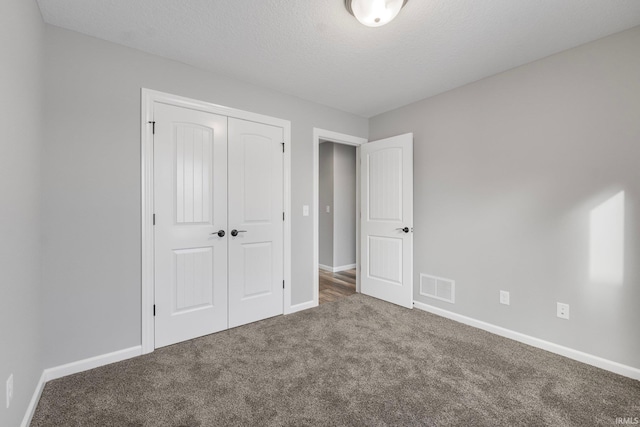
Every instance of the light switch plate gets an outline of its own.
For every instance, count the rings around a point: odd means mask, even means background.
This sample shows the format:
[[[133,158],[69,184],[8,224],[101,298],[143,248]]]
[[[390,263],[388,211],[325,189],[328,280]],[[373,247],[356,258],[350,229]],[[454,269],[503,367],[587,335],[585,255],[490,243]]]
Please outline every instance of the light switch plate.
[[[303,216],[309,216],[309,205],[303,205]]]
[[[506,305],[510,305],[510,295],[508,291],[502,291],[501,289],[500,294],[500,303]]]

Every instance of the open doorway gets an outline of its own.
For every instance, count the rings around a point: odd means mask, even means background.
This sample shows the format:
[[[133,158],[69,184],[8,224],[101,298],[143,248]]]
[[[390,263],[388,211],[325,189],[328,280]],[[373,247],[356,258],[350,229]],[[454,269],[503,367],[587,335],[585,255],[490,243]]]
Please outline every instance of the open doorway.
[[[366,139],[314,128],[314,279],[314,293],[315,305],[334,301],[360,291],[359,269],[360,261],[360,245],[359,241],[360,211],[359,146],[367,141]]]
[[[342,144],[321,140],[319,147],[319,204],[318,208],[319,228],[319,304],[335,301],[339,299],[356,293],[356,214],[357,210],[356,189],[356,163],[357,155],[355,146]]]

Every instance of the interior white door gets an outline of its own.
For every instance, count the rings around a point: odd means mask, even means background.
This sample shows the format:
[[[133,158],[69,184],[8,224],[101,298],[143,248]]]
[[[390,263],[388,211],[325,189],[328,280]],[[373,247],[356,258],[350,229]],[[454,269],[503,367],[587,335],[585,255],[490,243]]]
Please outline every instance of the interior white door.
[[[412,271],[413,245],[413,135],[410,133],[361,145],[361,248],[362,253],[361,266],[361,292],[380,299],[409,308],[413,308],[413,276]]]
[[[283,128],[237,119],[229,118],[229,144],[228,149],[229,169],[228,173],[229,209],[229,327],[234,327],[283,313],[283,233],[284,229],[283,208]]]
[[[154,107],[155,133],[154,137],[155,261],[155,344],[156,348],[223,330],[228,327],[227,308],[227,238],[226,232],[227,220],[227,117],[179,107],[156,103]]]

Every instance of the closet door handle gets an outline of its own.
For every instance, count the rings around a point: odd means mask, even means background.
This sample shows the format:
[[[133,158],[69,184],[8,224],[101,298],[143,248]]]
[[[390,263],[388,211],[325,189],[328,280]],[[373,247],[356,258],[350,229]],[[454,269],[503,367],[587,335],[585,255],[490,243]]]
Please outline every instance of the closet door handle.
[[[236,236],[240,233],[244,233],[248,231],[244,230],[238,230],[234,229],[231,231],[231,235],[235,237]]]
[[[405,228],[398,228],[395,230],[399,230],[404,232],[405,233],[409,233],[410,229],[407,227],[403,227]]]
[[[219,230],[218,232],[214,232],[210,234],[212,235],[216,235],[216,234],[220,237],[224,237],[225,235],[225,231],[223,230]]]

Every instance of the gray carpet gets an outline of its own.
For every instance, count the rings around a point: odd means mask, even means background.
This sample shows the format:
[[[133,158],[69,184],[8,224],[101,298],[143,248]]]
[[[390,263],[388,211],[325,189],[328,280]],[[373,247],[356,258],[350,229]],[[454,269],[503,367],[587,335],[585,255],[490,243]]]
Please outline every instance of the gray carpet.
[[[45,387],[31,426],[299,426],[312,425],[335,426],[379,426],[390,425],[431,426],[570,426],[615,425],[615,417],[640,417],[640,382],[623,377],[417,310],[408,310],[361,295],[354,295],[342,300],[288,316],[282,316],[157,350],[151,354],[49,382]]]

